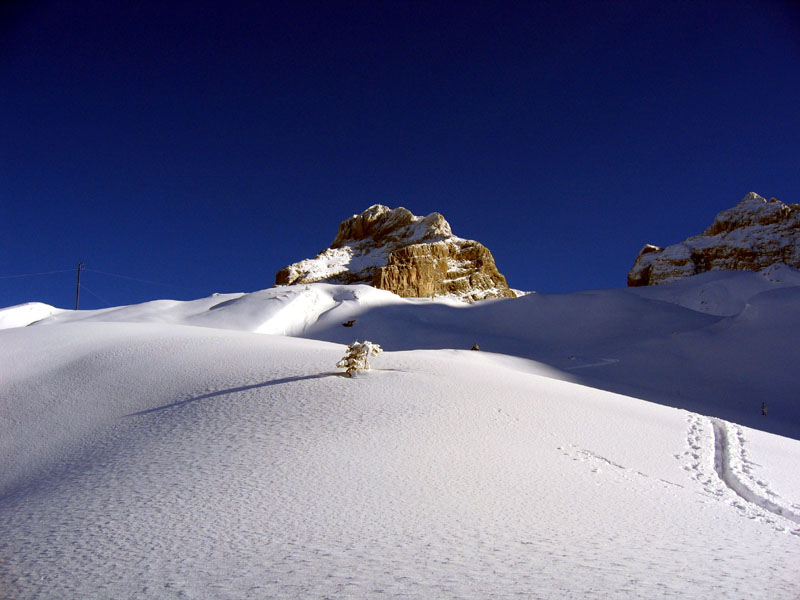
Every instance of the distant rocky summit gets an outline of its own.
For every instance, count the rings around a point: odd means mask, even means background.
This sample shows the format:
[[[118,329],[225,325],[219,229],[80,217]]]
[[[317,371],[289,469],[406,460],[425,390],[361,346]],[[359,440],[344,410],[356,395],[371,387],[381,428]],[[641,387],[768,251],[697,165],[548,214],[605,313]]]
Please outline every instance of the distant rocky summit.
[[[403,297],[452,296],[468,302],[497,297],[515,297],[504,276],[498,272],[492,255],[488,248],[475,241],[463,239],[453,235],[450,225],[441,214],[435,212],[421,218],[402,207],[393,209],[377,204],[342,222],[331,246],[312,259],[306,259],[283,268],[276,275],[276,285],[305,284],[315,282],[346,283],[366,283],[395,293]]]
[[[777,263],[784,263],[795,268],[800,268],[800,204],[786,204],[774,198],[767,200],[755,193],[749,193],[733,208],[720,212],[707,230],[682,242],[663,248],[647,244],[642,248],[627,278],[629,287],[659,284],[713,270],[759,270]]]

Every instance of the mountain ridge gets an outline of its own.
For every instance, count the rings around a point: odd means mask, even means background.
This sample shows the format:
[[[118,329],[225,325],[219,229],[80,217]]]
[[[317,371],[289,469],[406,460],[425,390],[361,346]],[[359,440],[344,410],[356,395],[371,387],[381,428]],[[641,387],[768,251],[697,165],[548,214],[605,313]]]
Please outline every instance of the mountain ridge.
[[[719,212],[711,225],[701,233],[676,244],[665,247],[646,244],[639,253],[627,277],[628,285],[633,287],[662,284],[712,270],[738,270],[757,271],[775,264],[782,263],[794,268],[800,268],[800,204],[786,204],[774,198],[767,200],[754,192],[750,192],[735,207]]]

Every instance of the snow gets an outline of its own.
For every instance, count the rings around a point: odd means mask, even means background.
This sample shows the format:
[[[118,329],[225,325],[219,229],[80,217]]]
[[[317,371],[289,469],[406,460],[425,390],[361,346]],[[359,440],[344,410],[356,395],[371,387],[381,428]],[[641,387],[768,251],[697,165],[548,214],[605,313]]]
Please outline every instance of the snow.
[[[762,292],[779,288],[800,286],[800,272],[785,265],[777,264],[757,272],[735,271],[711,271],[677,281],[667,285],[638,287],[628,289],[632,293],[647,298],[667,301],[697,311],[722,316],[734,316],[744,309],[749,299]]]
[[[27,303],[2,309],[0,309],[0,329],[18,327],[22,327],[34,322],[59,313],[63,311],[52,306],[37,302]]]
[[[305,259],[287,267],[292,270],[293,274],[302,273],[307,280],[312,281],[323,279],[349,271],[349,265],[353,257],[352,247],[346,246],[341,248],[331,249],[327,249],[321,253],[314,259]]]
[[[24,305],[0,311],[0,598],[30,598],[796,598],[800,593],[800,441],[765,431],[777,420],[796,434],[800,417],[789,408],[798,391],[792,352],[800,328],[798,272],[787,268],[778,272],[713,274],[650,289],[602,290],[559,296],[535,294],[468,305],[453,300],[403,299],[368,286],[310,284],[182,302],[168,300],[98,311],[69,311]],[[371,339],[385,349],[368,370],[348,379],[335,366],[353,339]],[[731,395],[733,386],[761,387],[771,415],[760,417],[761,398]],[[600,388],[638,388],[642,400]],[[681,397],[659,392],[660,386],[682,387]],[[747,424],[724,415],[756,413]],[[694,410],[674,407],[687,398]]]

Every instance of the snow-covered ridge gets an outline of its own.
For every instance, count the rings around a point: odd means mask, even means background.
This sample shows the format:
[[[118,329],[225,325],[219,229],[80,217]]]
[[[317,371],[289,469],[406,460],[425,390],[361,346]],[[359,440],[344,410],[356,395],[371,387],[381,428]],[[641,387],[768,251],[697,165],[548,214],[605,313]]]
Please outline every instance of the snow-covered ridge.
[[[25,305],[2,311],[17,326],[33,323],[38,327],[79,321],[104,322],[158,323],[304,337],[346,344],[357,338],[373,340],[389,351],[419,349],[470,348],[477,342],[482,350],[535,360],[551,367],[551,376],[717,416],[732,421],[800,438],[800,409],[793,401],[797,388],[793,359],[796,334],[800,337],[800,318],[795,304],[800,301],[800,272],[785,266],[774,266],[760,272],[714,271],[662,286],[593,291],[562,295],[535,294],[469,305],[449,298],[423,299],[404,298],[366,285],[317,284],[283,286],[246,294],[224,294],[187,302],[166,300],[93,311],[58,311],[50,306],[32,314]],[[757,408],[763,399],[784,417],[762,421]]]
[[[663,286],[522,297],[469,304],[450,299],[405,299],[367,285],[312,284],[214,296],[187,302],[165,300],[96,311],[60,311],[40,304],[1,310],[7,328],[0,330],[0,597],[54,600],[64,598],[463,598],[762,598],[794,600],[800,593],[796,566],[800,560],[800,418],[797,396],[796,341],[800,333],[800,272],[784,266],[759,272],[710,272]],[[355,338],[379,343],[385,351],[372,361],[372,371],[344,378],[336,365]],[[769,417],[760,416],[760,402],[769,404]]]
[[[749,193],[734,207],[719,213],[710,227],[701,234],[690,237],[682,242],[663,248],[647,243],[641,250],[628,276],[628,285],[635,286],[661,284],[711,270],[727,269],[756,271],[774,264],[784,263],[795,268],[800,268],[800,204],[785,204],[774,198],[769,201],[754,193]]]
[[[467,350],[387,351],[374,361],[372,371],[350,380],[335,373],[344,346],[312,340],[159,322],[63,321],[54,319],[35,326],[0,330],[0,596],[11,598],[238,598],[571,598],[761,598],[792,600],[798,596],[800,473],[800,442],[738,426],[726,427],[724,450],[706,417],[552,378],[550,368],[530,360]],[[477,307],[421,301],[408,304],[415,311],[427,305],[469,315],[516,301],[498,301]],[[251,308],[249,295],[218,297],[207,313]],[[588,296],[579,299],[629,311],[634,305],[616,297]],[[350,294],[339,308],[359,302]],[[330,285],[328,297],[346,288]],[[148,307],[176,311],[178,306]]]
[[[43,303],[35,302],[31,302],[0,309],[0,329],[3,329],[26,326],[33,322],[38,321],[56,314],[63,312],[63,310]]]

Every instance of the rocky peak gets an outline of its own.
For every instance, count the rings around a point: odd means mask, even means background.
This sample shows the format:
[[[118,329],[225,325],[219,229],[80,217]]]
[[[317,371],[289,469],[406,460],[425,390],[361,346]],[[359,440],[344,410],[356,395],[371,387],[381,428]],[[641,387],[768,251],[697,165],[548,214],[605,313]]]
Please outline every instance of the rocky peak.
[[[768,201],[753,191],[747,195],[735,206],[719,213],[712,224],[702,235],[712,236],[722,233],[753,226],[767,226],[774,225],[791,220],[793,211],[797,219],[798,205],[787,205],[773,197]]]
[[[376,245],[384,245],[388,243],[413,243],[423,241],[433,241],[453,237],[450,225],[439,212],[435,212],[425,217],[417,217],[403,207],[392,209],[377,203],[358,215],[354,215],[341,223],[336,237],[330,248],[339,248],[343,246],[369,240]]]
[[[440,213],[435,212],[423,217],[416,216],[405,208],[391,209],[377,203],[361,213],[343,221],[331,246],[312,259],[303,260],[281,269],[276,276],[276,285],[304,284],[321,281],[335,283],[367,283],[405,297],[452,296],[469,302],[492,297],[514,297],[503,276],[498,272],[490,251],[480,243],[453,235],[450,225]]]
[[[750,192],[737,205],[718,214],[709,228],[702,233],[665,248],[647,244],[642,248],[628,276],[628,286],[635,286],[659,284],[711,270],[759,270],[777,263],[784,263],[795,268],[800,268],[800,204],[786,204],[774,198],[767,200],[755,193]]]

